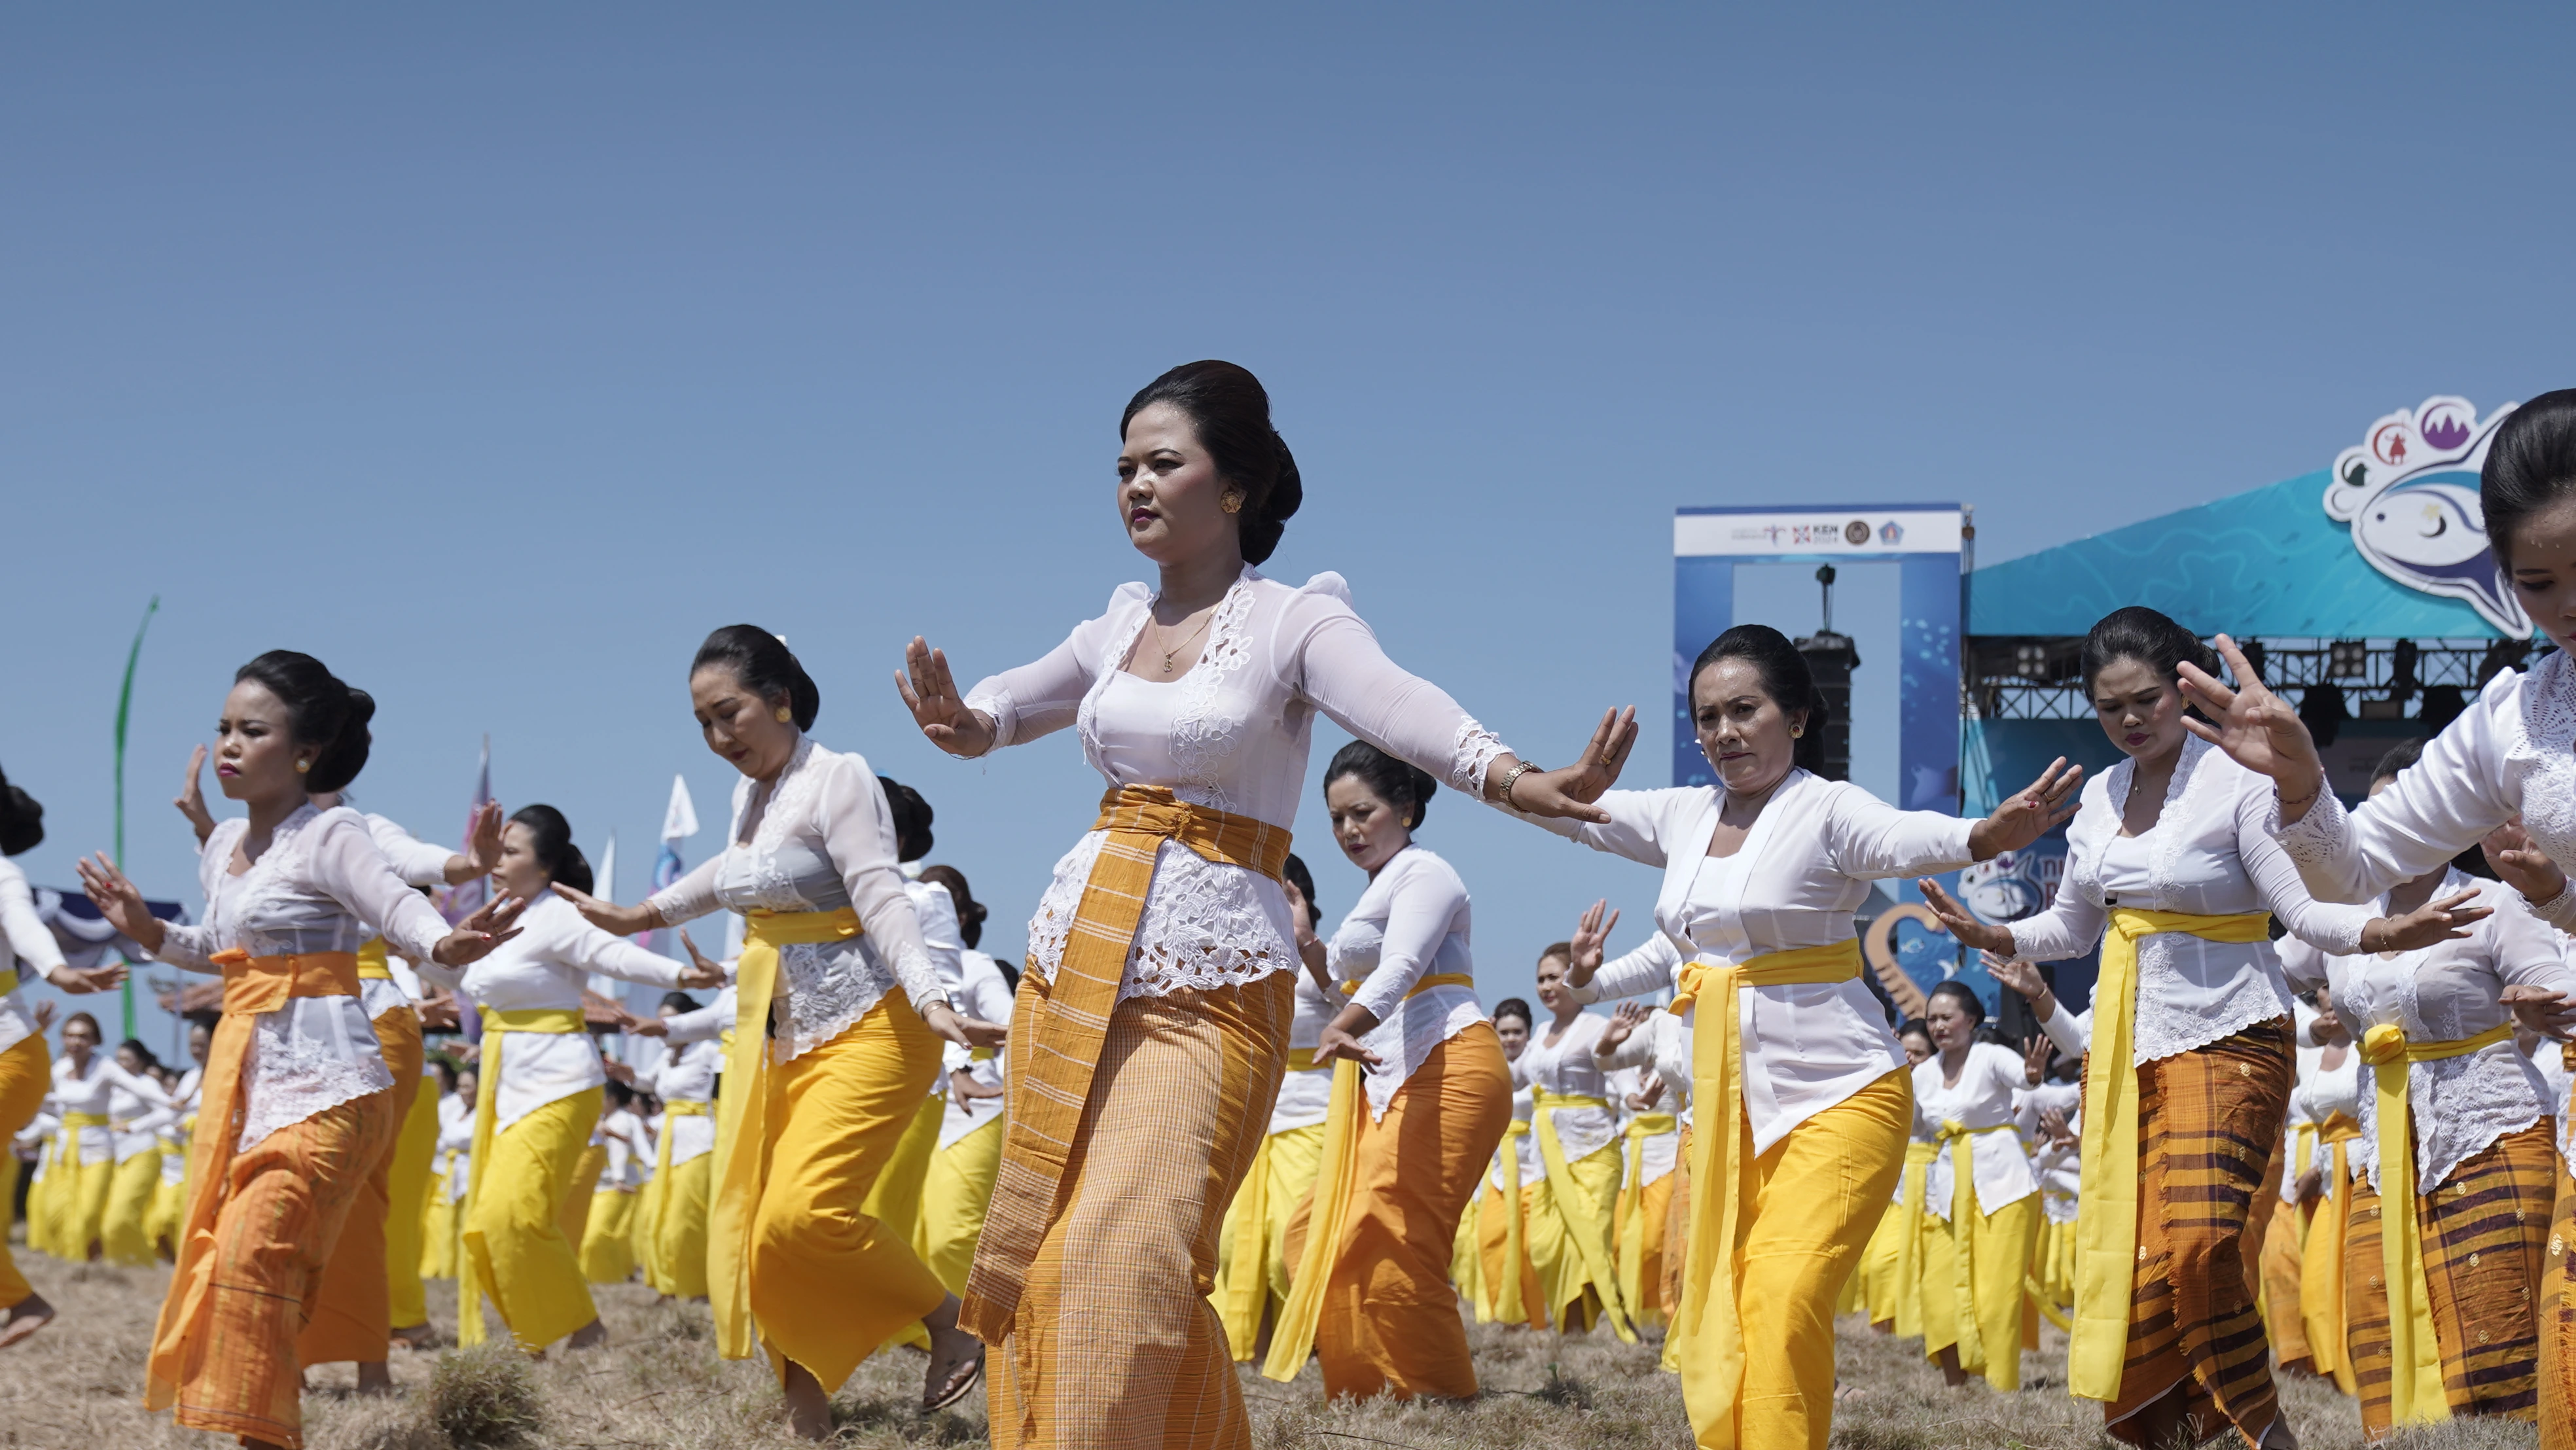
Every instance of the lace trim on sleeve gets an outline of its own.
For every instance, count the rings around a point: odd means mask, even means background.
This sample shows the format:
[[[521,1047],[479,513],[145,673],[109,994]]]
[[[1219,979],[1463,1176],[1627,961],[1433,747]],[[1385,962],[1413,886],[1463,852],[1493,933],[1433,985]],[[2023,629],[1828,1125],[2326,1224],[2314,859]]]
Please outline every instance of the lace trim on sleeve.
[[[2266,813],[2265,828],[2295,863],[2304,867],[2327,863],[2342,853],[2352,836],[2347,812],[2334,792],[2321,786],[2317,799],[2297,823],[2282,825],[2280,798],[2276,788]]]
[[[993,721],[994,736],[990,750],[998,750],[1013,744],[1019,715],[1016,702],[1006,687],[989,680],[967,696],[964,702],[967,709],[985,714]]]
[[[1447,784],[1475,800],[1483,799],[1488,768],[1495,759],[1508,751],[1508,746],[1471,717],[1460,722],[1453,746],[1452,760]]]
[[[893,971],[916,1010],[926,1009],[929,1005],[948,1001],[948,993],[941,983],[935,965],[924,950],[906,943],[898,952]]]
[[[2576,877],[2570,877],[2561,891],[2544,903],[2532,903],[2530,907],[2533,914],[2562,931],[2576,934]]]

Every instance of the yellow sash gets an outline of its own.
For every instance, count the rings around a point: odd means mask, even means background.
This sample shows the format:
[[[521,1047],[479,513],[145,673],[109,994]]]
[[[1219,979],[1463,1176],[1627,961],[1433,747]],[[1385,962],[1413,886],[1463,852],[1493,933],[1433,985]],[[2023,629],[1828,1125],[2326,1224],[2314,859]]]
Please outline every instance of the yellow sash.
[[[1293,1380],[1312,1354],[1325,1288],[1350,1220],[1350,1186],[1356,1174],[1362,1090],[1360,1063],[1349,1059],[1336,1060],[1317,1177],[1310,1206],[1308,1236],[1290,1282],[1290,1292],[1274,1327],[1272,1345],[1261,1372],[1275,1381]],[[1443,985],[1473,986],[1473,977],[1465,973],[1426,974],[1407,994],[1405,1001]],[[1301,1050],[1308,1070],[1314,1066],[1312,1049],[1290,1050],[1292,1071]],[[1362,985],[1359,980],[1340,983],[1341,994],[1355,998]]]
[[[2324,1174],[2326,1198],[2309,1218],[2301,1252],[2301,1312],[2311,1350],[2311,1362],[2320,1374],[2332,1374],[2349,1395],[2357,1383],[2347,1354],[2348,1324],[2343,1248],[2353,1192],[2346,1149],[2361,1134],[2356,1120],[2338,1110],[2317,1128],[2318,1142],[2330,1150]]]
[[[1621,1296],[1633,1316],[1641,1311],[1643,1300],[1643,1268],[1645,1229],[1642,1219],[1645,1188],[1643,1156],[1646,1140],[1655,1136],[1677,1132],[1680,1126],[1676,1114],[1651,1112],[1635,1114],[1626,1126],[1627,1158],[1621,1201],[1624,1210],[1615,1227]]]
[[[479,1191],[488,1174],[497,1117],[497,1095],[504,1072],[505,1038],[516,1033],[562,1035],[583,1033],[587,1022],[580,1008],[557,1009],[485,1010],[481,1014],[480,1070],[467,1190],[459,1226],[469,1223]],[[459,1268],[459,1345],[470,1346],[485,1342],[488,1334],[482,1306],[489,1268],[489,1250],[471,1233],[460,1233],[466,1261]]]
[[[1127,786],[1106,793],[1094,829],[1105,835],[1076,909],[1059,965],[1038,1003],[1024,1013],[1028,1031],[1014,1031],[1006,1132],[982,1237],[963,1294],[958,1324],[993,1346],[1008,1338],[1029,1267],[1055,1218],[1101,1050],[1162,845],[1173,840],[1208,860],[1280,878],[1290,847],[1290,831],[1257,819],[1183,803],[1167,787]]]
[[[2078,1218],[2075,1323],[2069,1358],[2069,1390],[2076,1396],[2104,1401],[2117,1400],[2124,1372],[2138,1247],[2138,1087],[2134,1048],[2137,942],[2150,934],[2182,933],[2219,943],[2252,943],[2268,940],[2268,913],[2208,915],[2116,908],[2110,913],[2101,948],[2084,1094],[2081,1133],[2082,1211]]]
[[[0,969],[0,997],[15,991],[19,984],[19,975],[13,966],[6,969]]]
[[[1673,1352],[1681,1367],[1687,1401],[1696,1405],[1729,1406],[1738,1400],[1745,1360],[1736,1295],[1736,1248],[1741,1229],[1743,1107],[1740,990],[1747,987],[1831,984],[1857,980],[1863,966],[1859,942],[1855,940],[1763,954],[1740,963],[1700,958],[1685,963],[1676,976],[1675,1016],[1703,1001],[1712,1016],[1695,1024],[1692,1101],[1709,1130],[1694,1132],[1689,1241],[1684,1253],[1690,1269],[1670,1334],[1684,1340]],[[1712,1450],[1733,1450],[1732,1418],[1722,1414],[1700,1429]]]
[[[257,1015],[281,1009],[297,997],[358,996],[355,957],[347,952],[257,957],[235,947],[214,954],[209,960],[223,972],[223,1006],[201,1079],[199,1114],[207,1130],[193,1134],[187,1173],[190,1190],[177,1237],[177,1267],[158,1320],[147,1369],[146,1409],[167,1408],[206,1352],[211,1331],[202,1321],[211,1308],[206,1299],[216,1268],[215,1224],[225,1196],[239,1132],[244,1068],[248,1065]]]
[[[1552,1093],[1542,1088],[1533,1090],[1533,1124],[1551,1191],[1589,1278],[1603,1299],[1605,1313],[1621,1341],[1634,1344],[1638,1340],[1625,1303],[1620,1299],[1615,1249],[1589,1230],[1599,1219],[1587,1190],[1575,1179],[1553,1122],[1554,1110],[1610,1107],[1605,1099],[1595,1096]],[[1547,1307],[1552,1315],[1564,1306],[1552,1304]],[[1615,1200],[1611,1207],[1615,1222]]]
[[[841,942],[859,936],[864,929],[854,909],[844,908],[828,912],[778,913],[756,910],[747,914],[745,943],[736,971],[737,1013],[731,1038],[725,1044],[724,1081],[718,1107],[717,1159],[709,1212],[708,1282],[720,1356],[730,1359],[750,1358],[757,1345],[750,1312],[748,1273],[754,1213],[766,1171],[770,1049],[769,1026],[781,945]]]
[[[1984,1368],[1983,1344],[1974,1322],[1974,1250],[1981,1237],[1968,1218],[1980,1215],[1974,1187],[1973,1140],[1978,1135],[2014,1130],[2011,1123],[1974,1128],[1946,1118],[1936,1132],[1936,1145],[1948,1144],[1954,1180],[1949,1218],[1955,1243],[1953,1287],[1960,1317],[1957,1357],[1963,1370],[1978,1372]]]
[[[1523,1185],[1517,1140],[1529,1136],[1532,1124],[1516,1117],[1509,1124],[1497,1152],[1500,1169],[1507,1175],[1505,1257],[1501,1283],[1496,1287],[1495,1311],[1498,1322],[1509,1324],[1527,1324],[1529,1310],[1524,1300],[1522,1270],[1527,1256]]]
[[[392,980],[388,942],[378,935],[362,943],[356,951],[357,974],[361,980]]]
[[[2437,1333],[2433,1323],[2419,1231],[2409,1087],[2411,1063],[2460,1057],[2512,1037],[2511,1023],[2505,1022],[2465,1039],[2418,1043],[2408,1041],[2402,1028],[2390,1023],[2369,1027],[2359,1042],[2360,1057],[2374,1068],[2376,1135],[2384,1280],[2389,1303],[2391,1424],[2433,1423],[2449,1418]]]

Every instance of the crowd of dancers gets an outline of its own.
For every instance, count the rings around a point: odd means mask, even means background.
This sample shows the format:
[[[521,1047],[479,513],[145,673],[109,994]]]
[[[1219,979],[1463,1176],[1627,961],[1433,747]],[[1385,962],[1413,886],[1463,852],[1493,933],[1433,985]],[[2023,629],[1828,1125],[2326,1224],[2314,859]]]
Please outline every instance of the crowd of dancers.
[[[560,811],[485,809],[454,853],[343,801],[367,760],[373,702],[308,655],[275,650],[240,668],[210,756],[230,818],[181,797],[201,848],[199,922],[165,924],[104,855],[80,863],[89,898],[155,961],[222,980],[182,1065],[103,1038],[93,1014],[29,1007],[20,975],[81,995],[118,986],[126,969],[68,967],[13,865],[0,870],[0,1128],[33,1157],[26,1245],[61,1258],[175,1264],[140,1390],[186,1426],[295,1447],[304,1368],[343,1361],[381,1387],[392,1347],[432,1345],[423,1280],[458,1280],[457,1340],[584,1348],[606,1341],[591,1286],[632,1280],[707,1308],[720,1354],[769,1362],[798,1433],[829,1434],[831,1396],[865,1358],[901,1343],[923,1352],[926,1411],[985,1387],[997,1446],[1250,1446],[1239,1362],[1286,1381],[1318,1361],[1325,1395],[1470,1398],[1480,1391],[1464,1322],[1656,1339],[1703,1447],[1826,1445],[1839,1313],[1915,1338],[1954,1383],[2014,1390],[2042,1317],[2067,1330],[2065,1381],[2123,1442],[2293,1444],[2275,1375],[2330,1375],[2372,1431],[2460,1414],[2536,1417],[2546,1445],[2576,1445],[2576,1193],[2566,1149],[2576,885],[2576,391],[2543,395],[2502,425],[2482,480],[2487,527],[2528,612],[2562,649],[2503,673],[2440,735],[2382,761],[2367,802],[2340,802],[2302,724],[2223,635],[2215,650],[2153,610],[2117,610],[2086,638],[2082,684],[2120,761],[2094,778],[2060,760],[1982,820],[1894,808],[1819,772],[1824,707],[1799,652],[1767,626],[1730,628],[1690,666],[1691,724],[1717,785],[1620,791],[1634,711],[1609,710],[1569,765],[1542,769],[1384,655],[1336,574],[1292,586],[1259,574],[1303,490],[1251,374],[1207,361],[1155,379],[1121,416],[1117,513],[1160,585],[1126,584],[1043,658],[960,690],[943,653],[916,637],[895,685],[930,743],[966,759],[1072,728],[1109,790],[1044,889],[1017,968],[977,952],[985,913],[957,867],[933,863],[928,802],[814,737],[821,691],[777,635],[743,624],[711,633],[683,676],[707,745],[740,771],[723,852],[638,904],[602,899]],[[1467,883],[1416,837],[1440,788],[1661,873],[1643,940],[1612,957],[1619,913],[1598,902],[1538,959],[1537,1004],[1479,996]],[[1900,1022],[1864,979],[1853,914],[1881,880],[1908,879],[2042,1030],[2002,1042],[1964,982],[1942,982]],[[2053,903],[2026,921],[1984,922],[1932,880],[2065,825],[2069,850]],[[1334,926],[1290,840],[1318,712],[1354,734],[1320,782],[1335,845],[1369,882]],[[36,1296],[0,1247],[0,1347],[71,1311]],[[723,912],[727,946],[673,958],[633,939]],[[2070,1012],[2036,965],[2099,953],[2090,1007]],[[36,845],[40,811],[3,790],[0,849]],[[426,892],[488,877],[490,900],[451,923]],[[648,1019],[596,992],[602,977],[663,993]]]

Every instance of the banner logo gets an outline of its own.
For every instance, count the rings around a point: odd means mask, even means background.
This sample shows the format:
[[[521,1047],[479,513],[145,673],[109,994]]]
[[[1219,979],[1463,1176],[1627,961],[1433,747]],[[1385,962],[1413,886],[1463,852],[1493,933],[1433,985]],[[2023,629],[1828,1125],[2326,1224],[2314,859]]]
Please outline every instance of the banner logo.
[[[2464,398],[2439,396],[2376,420],[2361,443],[2338,454],[2322,503],[2328,516],[2350,525],[2353,546],[2376,571],[2407,588],[2466,602],[2502,634],[2527,638],[2532,626],[2501,574],[2486,537],[2479,491],[2480,470],[2497,427],[2515,405],[2506,403],[2481,420],[2474,405]]]

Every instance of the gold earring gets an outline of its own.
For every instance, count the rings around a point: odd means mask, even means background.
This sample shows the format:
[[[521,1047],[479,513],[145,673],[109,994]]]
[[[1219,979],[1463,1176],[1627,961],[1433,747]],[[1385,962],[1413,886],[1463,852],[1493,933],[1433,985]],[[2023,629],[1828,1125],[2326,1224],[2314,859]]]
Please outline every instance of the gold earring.
[[[774,719],[780,723],[789,723],[792,719],[792,711],[786,707],[779,707],[774,712]]]
[[[309,761],[299,759],[295,764],[294,768],[298,774],[309,772],[310,766]]]
[[[1220,504],[1222,511],[1231,514],[1239,512],[1244,502],[1244,496],[1241,492],[1229,490],[1221,497]]]
[[[1803,727],[1792,727],[1790,731],[1793,740],[1803,738]]]

